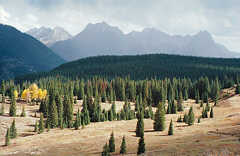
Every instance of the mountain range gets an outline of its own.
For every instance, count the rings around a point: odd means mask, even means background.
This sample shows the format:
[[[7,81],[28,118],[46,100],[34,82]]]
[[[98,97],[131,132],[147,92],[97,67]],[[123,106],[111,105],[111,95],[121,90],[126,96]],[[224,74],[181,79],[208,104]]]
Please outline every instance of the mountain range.
[[[36,39],[29,35],[21,32],[15,28],[11,26],[0,24],[0,79],[5,79],[12,78],[16,76],[25,74],[30,73],[42,71],[47,71],[65,62],[65,60],[60,57],[56,54],[53,51]]]
[[[57,54],[66,60],[70,61],[85,57],[91,56],[106,55],[124,55],[147,54],[154,53],[173,54],[193,56],[213,57],[230,58],[235,57],[239,57],[240,54],[230,51],[222,45],[215,42],[212,37],[210,33],[206,31],[201,31],[194,35],[188,35],[184,36],[178,35],[170,35],[166,33],[156,29],[152,28],[147,28],[140,32],[135,31],[125,34],[117,27],[111,26],[104,22],[100,23],[88,24],[84,30],[78,34],[66,40],[58,41],[49,47]]]
[[[66,40],[71,38],[72,37],[67,31],[60,27],[56,27],[52,29],[50,28],[45,27],[41,27],[39,28],[35,28],[31,29],[28,31],[26,33],[36,38],[43,43],[48,46],[50,46],[58,41]]]

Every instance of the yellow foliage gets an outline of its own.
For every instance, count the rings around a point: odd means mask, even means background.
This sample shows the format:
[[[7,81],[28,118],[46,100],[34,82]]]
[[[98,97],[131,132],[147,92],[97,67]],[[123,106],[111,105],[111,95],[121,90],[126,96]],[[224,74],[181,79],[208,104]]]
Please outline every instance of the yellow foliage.
[[[28,100],[30,97],[30,93],[29,89],[25,89],[22,93],[21,98],[25,100]]]
[[[30,86],[29,88],[24,90],[22,93],[21,97],[22,99],[26,100],[26,101],[31,99],[31,100],[35,99],[34,100],[38,99],[40,100],[45,99],[47,95],[47,90],[45,90],[47,89],[43,90],[39,88],[38,87],[35,83],[31,85]]]
[[[38,90],[38,86],[34,83],[32,85],[31,84],[29,88],[30,92],[34,92],[34,91]]]
[[[14,94],[13,92],[15,98],[18,98],[18,94],[17,90],[14,90]]]

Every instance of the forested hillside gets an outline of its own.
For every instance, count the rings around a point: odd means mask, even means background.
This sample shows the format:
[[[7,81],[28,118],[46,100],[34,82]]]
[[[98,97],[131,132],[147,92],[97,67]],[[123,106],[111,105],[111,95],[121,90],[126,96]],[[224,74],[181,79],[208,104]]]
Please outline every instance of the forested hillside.
[[[0,24],[0,79],[6,79],[25,74],[30,73],[42,71],[46,71],[50,70],[59,65],[65,62],[64,60],[57,55],[51,50],[39,41],[32,37],[15,29],[14,27]]]
[[[214,79],[217,77],[221,80],[226,79],[226,76],[230,76],[231,78],[235,78],[240,72],[240,59],[232,59],[210,58],[197,57],[185,56],[174,55],[158,54],[151,54],[149,55],[123,56],[103,56],[91,57],[82,59],[64,64],[56,68],[52,71],[48,73],[42,73],[30,75],[17,79],[20,80],[32,80],[44,77],[51,76],[63,76],[71,79],[88,78],[96,76],[102,77],[106,78],[111,79],[118,76],[123,77],[130,76],[130,78],[136,80],[156,78],[158,79],[162,79],[166,77],[171,78],[175,77],[178,78],[183,78],[185,77],[193,79],[197,79],[202,76],[206,76],[210,79]]]

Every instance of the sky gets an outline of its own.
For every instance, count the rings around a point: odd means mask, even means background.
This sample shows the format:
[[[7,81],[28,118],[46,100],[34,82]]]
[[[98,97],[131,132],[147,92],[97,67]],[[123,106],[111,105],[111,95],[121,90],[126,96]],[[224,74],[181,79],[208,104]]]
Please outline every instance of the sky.
[[[202,30],[206,30],[212,34],[215,41],[224,45],[230,50],[240,52],[240,0],[0,0],[0,23],[11,25],[22,31],[26,31],[32,28],[44,26],[52,28],[58,26],[62,27],[70,33],[70,34],[75,35],[83,30],[88,23],[92,23],[105,22],[113,26],[119,27],[124,33],[128,33],[134,30],[139,32],[145,28],[154,28],[173,35],[179,34],[177,35],[195,34]]]

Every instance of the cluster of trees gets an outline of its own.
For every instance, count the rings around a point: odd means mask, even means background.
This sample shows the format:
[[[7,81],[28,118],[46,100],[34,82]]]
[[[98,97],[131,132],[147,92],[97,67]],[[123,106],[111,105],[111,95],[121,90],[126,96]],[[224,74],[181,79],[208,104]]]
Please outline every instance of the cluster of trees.
[[[109,141],[109,143],[106,143],[103,148],[103,151],[101,155],[104,156],[110,156],[110,153],[115,152],[116,148],[115,150],[115,141],[114,134],[112,131]],[[120,154],[126,154],[127,150],[126,149],[126,141],[125,136],[123,136],[122,141],[120,148]]]
[[[10,127],[9,129],[8,127],[5,137],[5,146],[8,146],[10,143],[10,139],[13,139],[17,137],[17,131],[15,121],[15,119],[14,119]]]

